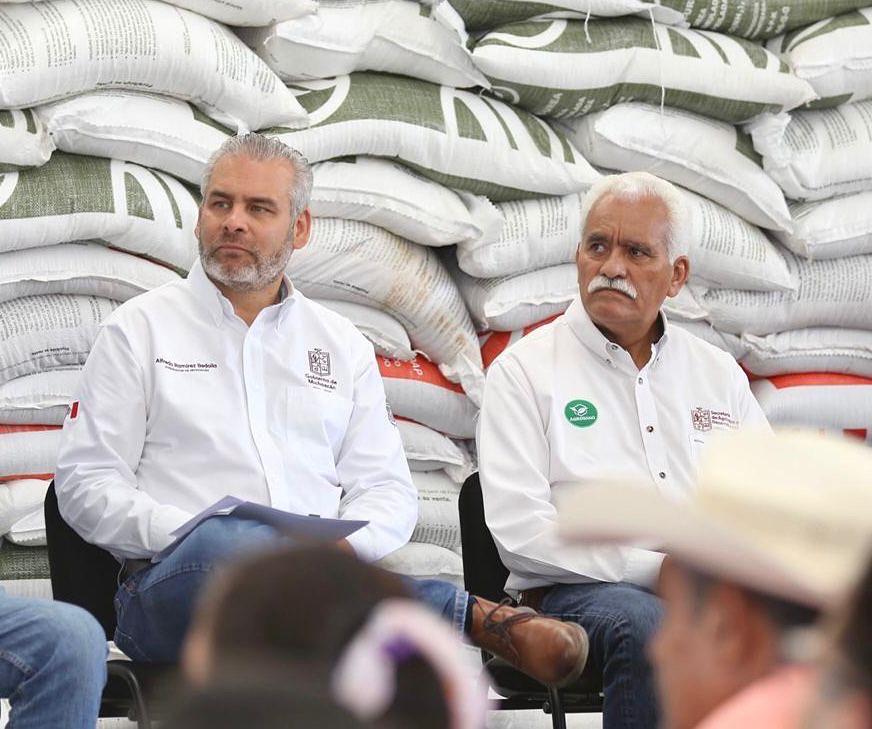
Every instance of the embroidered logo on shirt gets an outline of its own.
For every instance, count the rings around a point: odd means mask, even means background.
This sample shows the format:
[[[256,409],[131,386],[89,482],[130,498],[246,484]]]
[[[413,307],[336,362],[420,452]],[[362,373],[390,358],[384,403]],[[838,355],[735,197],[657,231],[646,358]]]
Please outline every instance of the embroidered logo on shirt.
[[[712,415],[710,409],[698,408],[693,408],[691,412],[692,422],[694,429],[698,431],[705,432],[712,430]]]
[[[734,430],[738,428],[739,423],[729,412],[713,410],[702,408],[692,408],[691,413],[692,423],[695,430],[702,432],[706,432],[716,429],[727,429]]]
[[[598,412],[596,407],[591,402],[584,400],[578,399],[569,401],[564,408],[564,414],[568,422],[575,427],[583,428],[588,427],[594,424],[598,417]]]
[[[324,377],[329,377],[332,373],[330,353],[317,348],[308,351],[309,367],[311,372],[316,375]]]
[[[79,414],[79,401],[75,401],[70,404],[68,414],[69,420],[73,421],[77,419]]]

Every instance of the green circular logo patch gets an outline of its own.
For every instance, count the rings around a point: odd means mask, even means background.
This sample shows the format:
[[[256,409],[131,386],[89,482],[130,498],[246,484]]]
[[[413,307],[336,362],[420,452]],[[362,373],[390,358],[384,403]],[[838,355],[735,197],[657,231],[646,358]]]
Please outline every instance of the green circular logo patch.
[[[596,407],[591,402],[580,399],[570,401],[565,405],[564,413],[567,420],[570,424],[576,427],[583,428],[588,427],[594,424],[598,417],[598,412]]]

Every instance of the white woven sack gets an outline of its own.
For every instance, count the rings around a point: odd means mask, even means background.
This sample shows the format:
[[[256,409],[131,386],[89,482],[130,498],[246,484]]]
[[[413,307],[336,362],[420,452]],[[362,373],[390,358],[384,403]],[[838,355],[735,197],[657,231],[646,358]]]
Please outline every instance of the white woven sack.
[[[859,437],[872,446],[872,380],[849,375],[817,374],[797,374],[758,380],[751,383],[751,388],[770,424],[776,427],[797,427],[814,429]]]
[[[47,545],[47,541],[44,509],[44,505],[41,501],[32,511],[15,522],[4,538],[13,544],[22,546],[35,547]],[[47,486],[49,482],[44,482]]]
[[[71,153],[124,160],[161,170],[199,186],[208,158],[227,138],[232,131],[221,125],[187,102],[166,96],[121,90],[105,90],[85,94],[38,107],[37,111],[58,149]]]
[[[70,294],[93,295],[120,301],[124,301],[146,291],[178,279],[178,275],[168,268],[139,257],[92,242],[77,242],[10,252],[0,254],[0,302],[22,297],[43,294]]]
[[[578,294],[577,269],[575,263],[557,265],[531,272],[490,279],[479,279],[471,277],[458,270],[453,273],[477,330],[510,331],[518,330],[564,311]]]
[[[0,303],[0,385],[14,378],[59,367],[83,365],[97,334],[99,324],[120,304],[111,300],[94,296],[39,295],[26,297]]]
[[[383,381],[387,401],[396,416],[412,420],[455,438],[473,438],[475,434],[475,421],[478,410],[476,406],[459,385],[446,379],[435,365],[419,355],[409,362],[377,356],[377,362]]]
[[[163,0],[168,4],[176,6],[233,26],[264,25],[316,12],[318,8],[318,0],[247,0],[235,2],[224,0]],[[0,7],[5,3],[26,3],[32,0],[0,0]]]
[[[456,253],[459,268],[470,275],[481,278],[498,277],[531,271],[574,260],[580,236],[581,227],[580,216],[582,194],[573,194],[561,197],[547,197],[498,203],[493,206],[497,214],[498,225],[482,225],[484,231],[481,236],[457,243]]]
[[[74,396],[82,372],[78,365],[70,369],[54,369],[17,377],[0,385],[0,423],[27,425],[31,424],[62,425]]]
[[[455,585],[459,589],[463,589],[463,565],[461,556],[455,552],[437,545],[410,542],[381,560],[374,564],[379,567],[395,573],[421,580],[430,579],[436,579],[448,582]]]
[[[479,239],[489,230],[499,225],[499,215],[486,198],[464,194],[463,199],[455,192],[414,172],[407,167],[387,159],[362,156],[318,163],[313,166],[314,182],[310,204],[314,216],[364,221],[380,227],[416,243],[432,246],[443,246]]]
[[[248,0],[233,2],[225,0],[163,0],[168,3],[233,26],[261,26],[318,12],[318,0]]]
[[[305,295],[315,298],[341,300],[376,307],[390,314],[404,326],[415,349],[423,352],[436,363],[448,378],[461,383],[469,396],[478,401],[483,383],[483,372],[474,330],[457,287],[432,249],[417,245],[367,223],[324,218],[314,220],[310,243],[291,257],[287,274]]]
[[[348,319],[373,345],[376,354],[402,360],[410,360],[415,357],[416,352],[412,349],[407,332],[396,318],[376,308],[345,301],[315,299],[318,303]]]
[[[696,299],[707,313],[707,317],[716,328],[727,332],[763,335],[794,329],[821,326],[831,326],[872,330],[872,255],[817,261],[809,261],[785,252],[786,263],[799,286],[795,292],[760,292],[720,289],[710,289]]]
[[[233,128],[259,129],[273,125],[305,126],[306,115],[277,76],[225,26],[186,10],[182,10],[155,0],[54,0],[50,3],[0,6],[0,37],[7,61],[0,75],[0,108],[29,107],[100,88],[142,89],[191,101],[214,118]]]
[[[404,450],[410,470],[414,472],[425,472],[441,470],[455,483],[462,484],[468,476],[474,472],[475,466],[469,453],[465,447],[453,441],[445,435],[419,423],[398,418],[396,422],[402,439]]]
[[[872,99],[831,109],[806,111],[797,111],[789,115],[765,115],[748,125],[755,148],[762,155],[764,169],[779,185],[788,197],[797,200],[818,200],[872,189],[872,173],[869,168],[869,160],[872,156]]]
[[[794,222],[793,234],[776,233],[776,237],[788,248],[799,255],[816,259],[827,259],[872,253],[872,190],[812,202],[794,202],[789,206]]]
[[[197,245],[194,233],[199,205],[192,193],[170,175],[120,161],[70,155],[58,152],[44,166],[0,174],[0,252],[37,247],[77,240],[96,240],[170,265],[186,272],[196,258]]]
[[[817,97],[808,83],[791,75],[787,66],[771,53],[753,42],[716,33],[658,25],[639,18],[583,20],[530,21],[506,26],[485,35],[476,45],[472,58],[492,83],[492,93],[537,115],[563,119],[581,116],[626,101],[637,100],[680,108],[733,123],[747,121],[761,113],[788,111]]]
[[[766,47],[786,60],[795,75],[808,81],[820,98],[812,104],[817,108],[836,106],[849,102],[855,102],[872,97],[872,8],[862,8],[853,12],[826,19],[769,41]]]
[[[872,331],[831,327],[815,327],[784,332],[763,337],[747,334],[741,338],[748,352],[742,357],[741,362],[746,369],[757,375],[765,376],[809,372],[824,372],[872,377]]]
[[[546,122],[497,100],[466,91],[400,76],[363,72],[331,79],[294,84],[299,102],[309,111],[311,127],[301,130],[273,130],[284,142],[299,150],[312,162],[353,155],[394,157],[441,184],[490,198],[495,201],[531,197],[539,194],[562,195],[587,189],[600,175],[582,157],[562,133],[554,131]]]
[[[50,481],[35,479],[17,479],[0,484],[0,535],[6,535],[18,521],[37,510],[42,510],[45,497]],[[0,443],[4,436],[0,435]]]
[[[454,87],[488,86],[487,79],[476,69],[466,45],[466,34],[459,16],[455,28],[436,18],[433,10],[412,0],[380,0],[363,3],[349,3],[345,0],[321,0],[318,13],[261,28],[242,31],[239,36],[285,81],[298,81],[336,77],[358,71],[375,71],[404,75]],[[440,9],[443,16],[451,15]]]
[[[0,483],[26,479],[52,479],[55,470],[61,433],[60,428],[46,429],[29,429],[25,426],[2,426],[0,430]]]
[[[691,227],[690,249],[689,254],[691,275],[696,283],[719,288],[739,288],[757,291],[780,290],[794,290],[797,283],[788,269],[781,249],[759,229],[712,201],[690,192],[685,192],[688,199],[688,209]]]
[[[768,229],[790,231],[791,220],[783,192],[763,170],[750,138],[732,125],[682,110],[631,102],[616,105],[604,111],[588,115],[569,123],[570,137],[588,161],[597,166],[622,171],[644,170],[683,186],[718,203],[751,223]]]
[[[0,171],[5,166],[39,166],[48,161],[55,147],[42,122],[32,109],[2,109],[0,113]]]
[[[442,471],[413,472],[412,479],[417,490],[419,515],[417,523],[410,540],[414,542],[432,544],[456,551],[460,550],[461,544],[458,502],[460,486]]]
[[[747,348],[742,339],[735,335],[718,331],[709,323],[705,321],[685,321],[677,319],[669,321],[671,324],[686,331],[716,347],[725,351],[738,360],[746,353]]]

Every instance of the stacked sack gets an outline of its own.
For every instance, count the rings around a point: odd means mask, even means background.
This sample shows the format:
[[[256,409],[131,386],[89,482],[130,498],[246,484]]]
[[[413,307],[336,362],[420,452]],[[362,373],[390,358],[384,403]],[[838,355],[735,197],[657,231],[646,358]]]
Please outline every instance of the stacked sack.
[[[748,135],[737,126],[766,113],[783,113],[815,99],[815,90],[759,41],[820,18],[821,8],[798,2],[780,4],[778,14],[763,6],[629,1],[479,2],[451,1],[476,37],[472,58],[491,84],[491,94],[550,121],[587,161],[603,171],[647,170],[681,186],[686,192],[692,230],[691,287],[667,305],[670,315],[681,325],[739,357],[744,351],[740,338],[713,328],[693,293],[727,289],[790,293],[798,286],[777,236],[791,233],[793,222],[782,191],[766,173]],[[478,239],[457,244],[455,275],[481,337],[485,365],[510,342],[565,310],[577,292],[575,255],[580,236],[581,193],[510,202],[494,201],[501,222]]]
[[[794,230],[778,237],[789,250],[788,262],[799,288],[789,296],[761,297],[735,292],[705,302],[713,320],[720,319],[724,328],[741,331],[749,349],[742,362],[751,373],[762,377],[751,386],[773,423],[847,432],[872,443],[872,6],[820,21],[770,40],[766,47],[780,55],[798,77],[808,80],[820,98],[806,108],[782,115],[765,115],[748,126],[756,148],[762,156],[764,167],[789,198]]]
[[[145,88],[167,105],[187,108],[204,127],[260,128],[277,124],[294,127],[306,124],[306,114],[283,84],[227,27],[192,10],[229,22],[243,22],[242,13],[214,0],[179,0],[171,5],[153,0],[120,3],[109,0],[59,0],[51,3],[0,4],[0,31],[5,59],[0,86],[0,532],[5,537],[0,554],[0,580],[16,593],[45,594],[49,591],[42,503],[55,466],[60,430],[77,385],[78,376],[101,323],[121,302],[186,274],[196,255],[195,227],[198,193],[171,174],[178,171],[159,157],[128,155],[122,122],[117,135],[103,134],[99,125],[67,129],[56,125],[68,108],[90,107],[98,114],[118,113],[117,100],[139,101]],[[313,10],[313,3],[299,0],[257,0],[246,13],[262,22]]]

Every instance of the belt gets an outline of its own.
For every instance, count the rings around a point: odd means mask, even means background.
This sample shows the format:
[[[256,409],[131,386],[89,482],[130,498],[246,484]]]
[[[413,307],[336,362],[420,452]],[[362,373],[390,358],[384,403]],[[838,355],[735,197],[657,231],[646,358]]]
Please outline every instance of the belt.
[[[523,591],[519,594],[518,603],[519,606],[532,608],[538,612],[545,597],[549,593],[553,586],[550,585],[527,589]]]
[[[122,566],[120,574],[120,581],[122,582],[146,568],[152,566],[151,560],[147,559],[125,559]]]

